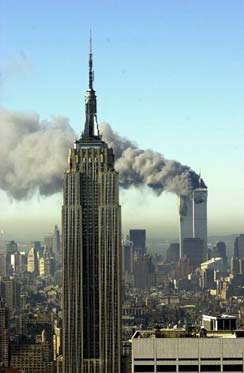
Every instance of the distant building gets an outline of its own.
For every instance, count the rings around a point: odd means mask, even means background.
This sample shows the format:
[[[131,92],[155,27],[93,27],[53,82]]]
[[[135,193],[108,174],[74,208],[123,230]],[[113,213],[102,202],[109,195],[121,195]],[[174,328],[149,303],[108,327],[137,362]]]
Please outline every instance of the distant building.
[[[201,264],[201,268],[202,270],[209,269],[214,269],[212,270],[223,272],[224,268],[224,263],[223,258],[219,257],[221,258],[213,258],[205,262],[202,262]]]
[[[12,255],[18,252],[18,247],[16,242],[15,241],[11,241],[7,244],[6,261],[6,274],[7,276],[11,276],[13,273],[13,268],[11,263],[11,259]]]
[[[193,237],[196,238],[200,238],[203,242],[203,260],[207,260],[208,257],[207,248],[207,196],[208,192],[206,187],[204,184],[200,178],[199,187],[193,190]]]
[[[205,258],[204,253],[204,243],[202,239],[198,238],[184,238],[183,242],[182,255],[187,257],[188,259],[189,257],[190,262],[193,267],[193,269],[200,267],[201,263],[203,262]]]
[[[129,233],[129,237],[130,241],[132,241],[134,245],[134,250],[143,255],[146,253],[146,230],[144,229],[130,229]]]
[[[238,257],[239,258],[244,258],[244,234],[241,234],[237,237],[236,237],[234,245],[234,256]]]
[[[216,287],[216,271],[212,268],[207,268],[201,271],[202,276],[201,277],[201,284],[200,284],[203,289],[215,289]]]
[[[238,274],[240,274],[240,261],[238,257],[232,257],[230,262],[230,266],[231,274],[234,276]]]
[[[61,247],[60,232],[57,225],[55,225],[54,230],[52,242],[52,247],[54,255],[55,254],[59,254],[60,252]]]
[[[0,279],[0,295],[3,299],[6,305],[9,309],[14,310],[19,309],[20,305],[20,286],[18,282],[13,278],[8,277],[4,277]]]
[[[200,238],[203,242],[203,252],[202,256],[203,260],[207,260],[208,256],[207,241],[207,196],[208,192],[206,186],[201,178],[199,178],[199,182],[191,194],[187,196],[180,196],[180,205],[179,209],[180,215],[180,256],[183,257],[183,243],[184,239],[189,238]]]
[[[218,241],[214,247],[213,248],[212,253],[212,257],[219,257],[223,258],[224,261],[228,260],[227,259],[226,250],[226,246],[225,242],[221,241]]]
[[[202,318],[202,326],[208,331],[217,331],[232,330],[236,330],[237,328],[237,321],[235,316],[226,315],[216,316],[203,315]]]
[[[147,255],[135,255],[134,258],[134,284],[135,288],[144,289],[154,286],[155,280],[154,266],[153,265],[151,256]]]
[[[170,262],[177,263],[180,257],[180,247],[179,243],[171,243],[167,250],[167,261]]]
[[[193,267],[188,257],[182,257],[177,264],[175,272],[176,279],[182,279],[187,278],[189,274],[193,272]]]
[[[36,247],[32,247],[29,252],[28,255],[27,271],[37,275],[39,272],[38,265],[39,267],[37,252],[38,251],[34,248]]]
[[[4,253],[0,253],[0,277],[2,277],[6,276],[6,255]]]
[[[9,325],[9,314],[8,309],[5,305],[3,301],[0,298],[0,367],[8,367],[9,359],[9,329],[8,331]]]
[[[133,271],[133,261],[134,253],[133,242],[132,242],[128,240],[123,240],[122,243],[122,272],[125,273],[132,273]]]
[[[48,251],[52,251],[53,249],[53,235],[51,234],[44,237],[44,248],[45,246]]]

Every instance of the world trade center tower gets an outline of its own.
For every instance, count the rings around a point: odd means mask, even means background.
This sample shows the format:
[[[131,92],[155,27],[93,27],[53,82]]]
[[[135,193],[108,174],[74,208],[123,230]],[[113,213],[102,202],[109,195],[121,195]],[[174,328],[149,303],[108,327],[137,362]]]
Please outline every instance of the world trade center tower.
[[[120,373],[121,339],[121,272],[120,268],[121,242],[121,214],[119,200],[118,174],[114,168],[114,156],[113,151],[102,139],[97,122],[96,97],[93,85],[92,49],[90,45],[89,64],[89,87],[87,91],[85,100],[86,114],[84,130],[81,136],[74,144],[74,148],[70,149],[68,159],[68,166],[64,176],[64,186],[62,216],[63,248],[63,365],[65,373]]]

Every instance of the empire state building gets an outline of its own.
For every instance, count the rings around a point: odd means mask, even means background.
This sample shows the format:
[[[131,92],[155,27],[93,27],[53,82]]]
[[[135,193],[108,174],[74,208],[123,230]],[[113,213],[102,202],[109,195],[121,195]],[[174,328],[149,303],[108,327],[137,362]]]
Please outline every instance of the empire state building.
[[[64,176],[64,186],[62,216],[63,246],[63,343],[64,373],[120,373],[121,339],[121,273],[120,269],[121,241],[121,214],[119,202],[118,174],[114,168],[114,157],[113,150],[102,140],[97,123],[96,96],[93,87],[92,49],[90,45],[89,64],[89,87],[86,93],[85,105],[86,113],[84,130],[80,138],[74,142],[74,146],[69,152],[67,169]]]

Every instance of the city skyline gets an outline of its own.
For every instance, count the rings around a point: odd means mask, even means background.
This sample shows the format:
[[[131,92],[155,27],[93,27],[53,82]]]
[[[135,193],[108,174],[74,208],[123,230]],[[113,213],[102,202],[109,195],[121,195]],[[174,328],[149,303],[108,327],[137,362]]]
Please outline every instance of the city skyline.
[[[74,7],[68,7],[65,2],[61,2],[59,19],[51,22],[57,3],[51,4],[47,15],[45,29],[40,19],[47,6],[46,1],[35,10],[30,2],[26,1],[20,5],[25,28],[18,18],[18,3],[13,10],[9,2],[2,4],[2,27],[3,31],[1,47],[3,53],[1,106],[6,109],[38,113],[42,120],[49,120],[54,114],[70,118],[70,124],[78,135],[83,119],[82,96],[85,89],[86,52],[89,27],[93,28],[95,53],[97,62],[97,89],[99,96],[98,105],[101,121],[108,121],[116,132],[138,143],[141,148],[150,148],[191,167],[197,172],[201,171],[209,190],[209,234],[222,233],[237,233],[243,230],[243,213],[240,208],[244,201],[242,190],[243,176],[241,171],[243,162],[242,137],[243,133],[242,80],[243,53],[241,47],[243,32],[241,21],[243,2],[237,1],[234,6],[225,1],[201,4],[175,2],[175,9],[167,0],[163,5],[155,1],[155,8],[142,4],[141,19],[134,22],[137,11],[135,4],[131,6],[129,15],[125,5],[106,2],[102,6],[96,3],[101,14],[94,17],[95,28],[86,20],[81,26]],[[174,195],[166,194],[157,197],[147,189],[141,190],[121,190],[121,203],[123,207],[123,233],[130,228],[146,228],[149,236],[178,237],[178,217],[177,202]],[[34,238],[42,237],[60,218],[61,193],[45,199],[36,195],[31,199],[12,203],[1,190],[0,197],[2,208],[0,216],[0,228],[5,230],[8,238],[23,239],[30,230]],[[64,47],[55,42],[61,38],[61,22],[67,18],[69,27],[65,31],[64,45],[67,51],[63,60]],[[118,14],[127,14],[125,31],[122,27],[122,21],[118,21]],[[27,8],[32,17],[29,23],[24,12]],[[91,12],[91,8],[85,4],[84,12],[88,16]],[[143,21],[150,26],[146,33],[143,27]],[[45,82],[50,90],[45,92]],[[101,23],[107,20],[102,30]],[[73,5],[81,9],[74,0]],[[48,42],[43,43],[49,33]],[[117,20],[118,28],[113,26]]]

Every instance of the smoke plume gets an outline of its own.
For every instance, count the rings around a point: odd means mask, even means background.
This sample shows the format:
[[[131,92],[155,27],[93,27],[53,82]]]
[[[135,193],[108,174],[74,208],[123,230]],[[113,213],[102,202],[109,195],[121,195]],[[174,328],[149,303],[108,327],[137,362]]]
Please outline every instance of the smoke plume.
[[[62,187],[62,178],[67,158],[68,149],[71,145],[75,136],[74,132],[70,126],[67,119],[58,116],[49,122],[40,120],[37,114],[25,114],[1,109],[0,114],[0,188],[8,193],[8,195],[16,199],[21,199],[31,197],[36,190],[42,195],[49,195],[59,191]]]
[[[41,195],[50,195],[61,190],[63,183],[63,174],[66,166],[68,150],[71,146],[76,136],[67,118],[56,117],[51,121],[41,121],[37,114],[26,114],[0,109],[0,153],[1,157],[0,168],[0,189],[6,191],[9,196],[16,199],[30,198],[37,191]],[[181,195],[188,195],[198,185],[198,175],[187,166],[175,161],[165,159],[162,154],[149,150],[140,149],[135,143],[113,131],[109,124],[103,124],[100,131],[104,139],[114,150],[116,161],[115,168],[120,172],[120,183],[123,188],[137,187],[146,185],[158,194],[166,191]]]
[[[188,166],[183,165],[176,161],[167,159],[161,154],[150,149],[146,150],[140,149],[137,145],[126,138],[119,135],[107,124],[103,124],[101,130],[104,139],[114,150],[116,162],[116,169],[120,175],[120,183],[122,187],[127,188],[131,186],[141,186],[146,185],[159,195],[164,191],[171,192],[180,195],[188,195],[198,186],[199,180],[199,176]]]

